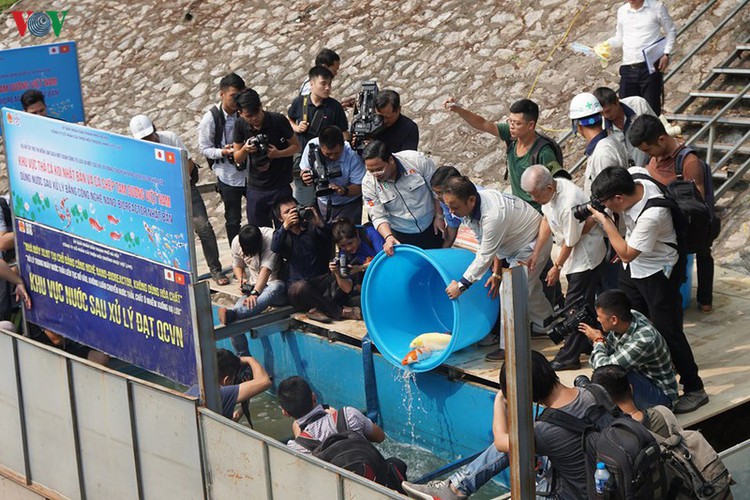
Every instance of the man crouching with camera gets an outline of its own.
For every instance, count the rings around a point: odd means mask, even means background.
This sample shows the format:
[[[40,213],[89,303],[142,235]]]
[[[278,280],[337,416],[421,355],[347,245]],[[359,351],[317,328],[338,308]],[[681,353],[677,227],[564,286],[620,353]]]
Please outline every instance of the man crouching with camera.
[[[343,133],[335,124],[322,129],[319,136],[308,142],[302,155],[300,165],[302,182],[308,186],[315,186],[319,209],[325,220],[329,221],[344,217],[358,224],[362,219],[362,198],[361,183],[366,171],[361,157],[345,142]]]
[[[331,230],[314,207],[301,207],[292,195],[282,194],[275,200],[273,208],[274,214],[280,223],[273,235],[271,249],[286,260],[288,265],[287,292],[289,300],[297,310],[306,311],[309,318],[317,321],[326,322],[343,319],[354,319],[349,308],[342,307],[348,296],[336,283],[336,278],[328,267],[334,253]]]
[[[521,186],[531,197],[536,202],[542,206],[543,219],[540,225],[536,246],[529,263],[531,269],[538,265],[544,266],[545,262],[537,262],[539,249],[543,247],[551,235],[560,247],[560,251],[546,277],[547,285],[554,286],[559,280],[561,274],[564,270],[568,283],[568,287],[565,302],[566,309],[583,297],[588,307],[593,308],[595,295],[602,263],[606,253],[602,230],[593,219],[581,224],[574,218],[573,207],[587,201],[583,191],[570,181],[563,179],[555,179],[544,165],[533,165],[525,170],[521,178]],[[565,338],[565,343],[555,357],[551,367],[556,370],[580,369],[580,354],[591,352],[591,345],[582,333],[575,332]]]

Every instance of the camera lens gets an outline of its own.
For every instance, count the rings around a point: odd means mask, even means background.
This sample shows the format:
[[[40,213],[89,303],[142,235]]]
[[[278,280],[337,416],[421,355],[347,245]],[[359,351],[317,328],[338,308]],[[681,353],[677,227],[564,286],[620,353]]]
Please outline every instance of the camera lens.
[[[587,218],[591,216],[592,214],[587,205],[588,204],[581,204],[573,207],[572,209],[574,217],[580,222],[584,222]]]

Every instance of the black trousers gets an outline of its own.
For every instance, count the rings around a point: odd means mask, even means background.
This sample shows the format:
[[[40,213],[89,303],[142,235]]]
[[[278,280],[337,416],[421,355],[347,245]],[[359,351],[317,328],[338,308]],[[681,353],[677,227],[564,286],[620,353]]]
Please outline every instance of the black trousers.
[[[216,185],[219,193],[224,204],[225,209],[224,213],[227,238],[230,245],[234,238],[239,232],[241,226],[242,212],[242,198],[246,196],[246,186],[237,187],[228,185],[217,179]]]
[[[619,98],[635,96],[641,96],[648,102],[657,116],[661,115],[661,108],[663,89],[663,76],[661,72],[657,71],[651,75],[645,63],[634,65],[622,65],[619,70],[620,76],[620,81]]]
[[[593,310],[597,289],[600,282],[600,274],[604,266],[604,262],[592,270],[575,273],[567,274],[568,287],[565,299],[565,307],[568,307],[581,297],[585,297],[586,302]],[[581,353],[590,354],[593,346],[589,340],[583,333],[577,331],[568,336],[565,340],[563,345],[555,357],[555,360],[564,364],[578,363]]]
[[[682,299],[680,293],[680,278],[676,268],[668,279],[661,271],[645,278],[636,279],[631,277],[629,265],[620,275],[619,285],[629,298],[634,309],[649,317],[655,328],[661,333],[669,347],[673,363],[686,392],[696,391],[703,388],[703,383],[698,373],[698,368],[691,349],[683,330],[683,322]]]
[[[295,281],[288,286],[287,294],[291,304],[298,310],[305,311],[315,308],[327,316],[335,320],[341,320],[342,306],[348,297],[338,286],[331,272],[310,279]]]
[[[292,195],[292,188],[288,185],[275,189],[262,190],[254,188],[248,185],[246,189],[246,200],[247,198],[246,212],[248,224],[255,225],[259,227],[275,227],[276,225],[272,210],[275,200],[279,195],[284,194]]]
[[[702,305],[712,305],[713,299],[714,261],[711,252],[711,247],[710,246],[695,253],[697,277],[697,302]]]

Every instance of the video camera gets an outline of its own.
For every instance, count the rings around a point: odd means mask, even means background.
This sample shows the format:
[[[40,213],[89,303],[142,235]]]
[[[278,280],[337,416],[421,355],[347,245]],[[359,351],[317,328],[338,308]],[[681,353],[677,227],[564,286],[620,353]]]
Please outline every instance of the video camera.
[[[374,138],[384,128],[383,119],[376,111],[375,104],[375,99],[378,93],[378,87],[375,81],[362,82],[362,87],[355,110],[354,117],[350,129],[352,140],[352,145],[361,157],[365,144],[365,140]]]
[[[333,162],[329,165],[328,161],[322,154],[318,145],[310,143],[309,148],[308,159],[313,180],[316,190],[316,197],[327,196],[335,192],[330,186],[330,179],[337,178],[342,176],[341,164],[337,161]]]
[[[592,213],[588,206],[590,204],[592,208],[593,208],[599,212],[605,213],[606,208],[599,198],[592,196],[589,202],[587,203],[577,205],[572,208],[573,214],[576,219],[580,222],[585,222],[586,219],[592,215]]]
[[[268,154],[269,138],[266,134],[259,134],[248,139],[246,143],[256,145],[257,151],[249,156],[249,160],[254,168],[257,169],[267,166],[269,162]],[[241,163],[236,163],[235,165],[238,171],[244,171],[247,167],[247,162],[243,162]]]
[[[587,303],[585,297],[579,297],[575,302],[556,313],[552,319],[553,327],[549,330],[548,337],[556,344],[558,344],[571,334],[577,332],[580,323],[584,323],[596,328],[600,328],[595,312],[591,306]]]

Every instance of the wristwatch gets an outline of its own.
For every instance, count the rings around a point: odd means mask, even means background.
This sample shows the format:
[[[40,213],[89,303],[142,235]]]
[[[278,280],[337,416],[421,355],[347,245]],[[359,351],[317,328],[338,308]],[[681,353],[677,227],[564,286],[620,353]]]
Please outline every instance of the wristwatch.
[[[465,292],[467,289],[466,284],[465,286],[462,282],[458,282],[458,288],[461,292]]]

